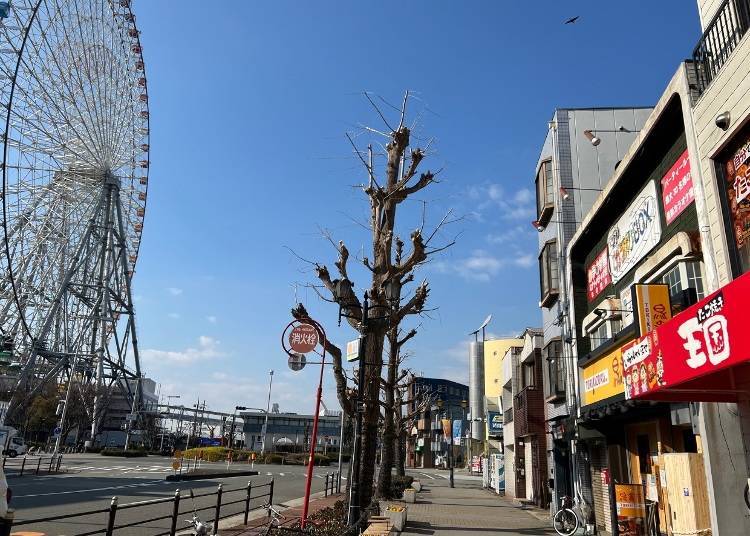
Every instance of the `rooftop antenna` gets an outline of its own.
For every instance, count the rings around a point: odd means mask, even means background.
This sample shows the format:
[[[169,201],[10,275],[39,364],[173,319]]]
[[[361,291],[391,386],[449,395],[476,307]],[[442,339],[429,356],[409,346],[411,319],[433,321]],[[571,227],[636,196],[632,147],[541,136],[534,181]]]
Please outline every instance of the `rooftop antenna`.
[[[485,329],[490,322],[492,318],[492,313],[486,317],[486,318],[482,324],[478,329],[474,331],[469,333],[470,336],[473,335],[475,336],[475,341],[479,342],[478,341],[478,334],[481,330],[482,334],[482,342],[486,341],[485,340]]]

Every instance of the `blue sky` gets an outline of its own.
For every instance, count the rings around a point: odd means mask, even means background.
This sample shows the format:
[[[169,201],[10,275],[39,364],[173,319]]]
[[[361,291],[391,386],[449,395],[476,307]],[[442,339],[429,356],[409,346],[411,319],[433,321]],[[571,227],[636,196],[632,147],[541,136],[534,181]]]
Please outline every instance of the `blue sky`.
[[[343,133],[352,132],[363,145],[371,138],[358,125],[385,128],[361,93],[366,90],[396,105],[408,88],[415,139],[436,138],[423,169],[442,170],[440,183],[426,190],[399,215],[399,228],[404,239],[421,221],[421,199],[428,202],[428,228],[450,209],[464,218],[438,237],[444,242],[461,232],[458,243],[417,275],[430,280],[432,312],[409,347],[411,367],[418,372],[461,380],[468,378],[466,334],[492,312],[491,333],[505,336],[540,323],[533,199],[534,169],[549,120],[555,107],[653,105],[681,60],[689,56],[700,32],[696,3],[688,0],[609,2],[580,1],[494,2],[409,1],[346,2],[140,1],[134,3],[147,69],[151,117],[151,162],[148,207],[134,287],[144,370],[162,385],[162,394],[181,394],[183,404],[205,398],[214,409],[232,410],[235,404],[264,407],[269,368],[276,369],[273,399],[284,411],[311,412],[317,375],[310,367],[299,373],[289,371],[279,341],[296,294],[328,329],[330,338],[342,344],[356,335],[348,327],[336,328],[336,310],[303,286],[314,280],[308,266],[290,254],[285,245],[306,258],[331,264],[336,253],[320,233],[321,226],[346,243],[353,255],[368,244],[368,234],[354,222],[367,212],[366,199],[354,186],[366,178]],[[331,375],[326,375],[325,401],[336,407]],[[355,284],[365,287],[364,273],[353,269]],[[576,25],[562,25],[562,20],[580,14]]]

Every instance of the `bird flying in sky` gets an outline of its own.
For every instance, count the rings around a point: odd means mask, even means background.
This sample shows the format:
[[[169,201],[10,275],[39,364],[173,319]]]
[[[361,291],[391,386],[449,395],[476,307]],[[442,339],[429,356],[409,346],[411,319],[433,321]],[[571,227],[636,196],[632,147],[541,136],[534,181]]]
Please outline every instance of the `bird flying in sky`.
[[[570,18],[563,23],[565,24],[572,24],[576,23],[579,18],[579,16],[575,16],[575,17]]]

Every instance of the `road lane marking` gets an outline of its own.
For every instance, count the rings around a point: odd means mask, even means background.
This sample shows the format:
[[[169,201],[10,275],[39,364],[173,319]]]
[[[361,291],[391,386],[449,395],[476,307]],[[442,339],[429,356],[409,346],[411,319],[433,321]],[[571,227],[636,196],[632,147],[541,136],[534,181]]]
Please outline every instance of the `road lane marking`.
[[[28,498],[63,495],[83,493],[112,490],[149,486],[161,483],[166,483],[170,484],[172,483],[165,480],[154,480],[148,482],[115,486],[110,486],[106,487],[76,490],[70,490],[55,492],[40,493],[36,494],[19,495],[18,498]]]
[[[435,480],[435,477],[432,476],[426,473],[419,472],[421,473],[418,474],[420,474],[427,477],[428,478],[433,479],[431,480]]]

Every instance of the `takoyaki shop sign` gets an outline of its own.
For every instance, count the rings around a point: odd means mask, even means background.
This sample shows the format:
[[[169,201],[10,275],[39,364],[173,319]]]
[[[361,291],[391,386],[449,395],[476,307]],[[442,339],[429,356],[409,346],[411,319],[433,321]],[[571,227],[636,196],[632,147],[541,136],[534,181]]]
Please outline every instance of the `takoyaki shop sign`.
[[[750,272],[740,277],[645,335],[622,347],[625,398],[670,401],[734,401],[737,397],[735,383],[750,380],[750,330],[747,326],[748,297],[750,297]]]
[[[623,395],[624,389],[622,355],[622,348],[619,347],[604,354],[600,357],[584,366],[582,371],[583,381],[583,405],[588,405],[619,395]]]

